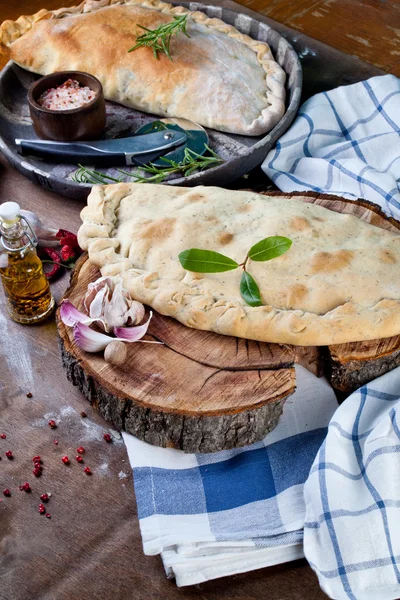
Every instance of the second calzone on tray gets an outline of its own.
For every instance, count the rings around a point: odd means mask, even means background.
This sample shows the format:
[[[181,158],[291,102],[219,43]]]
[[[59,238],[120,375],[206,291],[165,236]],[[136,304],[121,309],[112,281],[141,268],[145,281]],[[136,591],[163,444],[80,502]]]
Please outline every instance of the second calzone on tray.
[[[91,73],[101,81],[106,98],[130,107],[158,115],[188,118],[204,126],[227,132],[248,135],[260,135],[270,130],[285,113],[285,74],[273,57],[268,45],[241,33],[233,27],[216,18],[211,18],[199,11],[192,12],[188,18],[187,29],[188,37],[181,32],[172,36],[170,49],[173,61],[160,51],[156,59],[151,48],[144,47],[128,52],[136,43],[136,37],[144,31],[139,25],[153,30],[166,23],[173,21],[173,16],[188,13],[186,8],[165,3],[159,0],[87,0],[78,6],[50,11],[42,10],[35,15],[21,17],[16,21],[5,21],[0,28],[0,52],[24,68],[42,75],[64,70],[78,70]]]
[[[325,345],[387,337],[400,334],[400,236],[369,224],[352,215],[337,213],[317,205],[298,200],[211,187],[184,188],[158,185],[121,183],[116,185],[94,187],[81,214],[83,224],[79,231],[79,244],[88,251],[91,262],[100,267],[103,275],[122,275],[125,286],[134,298],[190,327],[259,341],[305,345]],[[285,236],[293,241],[287,253],[267,262],[249,261],[247,268],[257,283],[261,293],[262,306],[253,307],[246,304],[240,293],[241,268],[222,273],[204,274],[188,272],[181,266],[178,256],[182,251],[192,248],[216,251],[240,263],[254,244],[270,236]]]

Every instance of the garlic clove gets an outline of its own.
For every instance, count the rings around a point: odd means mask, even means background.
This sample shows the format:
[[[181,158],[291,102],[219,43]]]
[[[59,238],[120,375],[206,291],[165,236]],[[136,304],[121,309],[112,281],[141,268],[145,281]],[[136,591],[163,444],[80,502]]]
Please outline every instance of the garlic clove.
[[[106,346],[104,353],[104,358],[107,363],[117,366],[124,364],[126,360],[127,356],[127,348],[125,343],[121,341],[115,340],[110,343]]]
[[[33,230],[38,240],[39,245],[50,246],[58,246],[60,245],[59,241],[56,236],[58,230],[53,228],[47,227],[36,214],[30,211],[24,209],[20,211],[20,215],[27,219]]]
[[[110,302],[104,307],[104,317],[109,328],[119,327],[124,325],[127,319],[126,315],[129,309],[129,306],[121,282],[119,282],[115,285]]]
[[[119,339],[130,342],[135,342],[140,340],[147,332],[153,314],[154,313],[150,312],[150,316],[146,323],[142,325],[134,327],[114,327],[114,333],[117,337]]]
[[[112,342],[116,339],[98,332],[92,329],[88,326],[82,323],[77,323],[74,328],[74,340],[79,347],[87,352],[93,353],[102,351]]]
[[[142,321],[145,315],[145,309],[143,304],[134,300],[130,302],[130,306],[128,311],[126,314],[127,320],[126,318],[126,323],[129,324],[136,325]]]
[[[109,295],[108,299],[110,299],[112,292],[114,288],[114,283],[111,277],[106,276],[104,277],[99,277],[96,281],[89,283],[86,294],[84,300],[84,307],[90,314],[90,306],[93,300],[99,291],[104,288],[108,288]]]
[[[108,287],[105,286],[97,292],[91,301],[89,307],[89,313],[90,317],[95,318],[100,317],[104,314],[104,310],[105,306],[108,301],[108,297],[109,291]]]
[[[63,323],[68,326],[73,327],[78,323],[89,324],[95,321],[102,320],[95,318],[91,318],[86,315],[78,310],[69,300],[64,300],[60,306],[60,317]]]

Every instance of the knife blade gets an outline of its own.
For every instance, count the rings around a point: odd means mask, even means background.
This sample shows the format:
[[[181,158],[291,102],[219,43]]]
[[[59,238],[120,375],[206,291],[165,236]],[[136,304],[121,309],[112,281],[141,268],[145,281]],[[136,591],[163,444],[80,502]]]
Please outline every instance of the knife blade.
[[[57,160],[62,163],[85,164],[94,164],[103,166],[144,164],[152,161],[175,148],[182,146],[186,143],[187,137],[183,131],[166,130],[153,133],[123,138],[96,141],[68,142],[58,142],[45,140],[23,139],[14,139],[18,152],[22,154],[32,154],[49,160]]]

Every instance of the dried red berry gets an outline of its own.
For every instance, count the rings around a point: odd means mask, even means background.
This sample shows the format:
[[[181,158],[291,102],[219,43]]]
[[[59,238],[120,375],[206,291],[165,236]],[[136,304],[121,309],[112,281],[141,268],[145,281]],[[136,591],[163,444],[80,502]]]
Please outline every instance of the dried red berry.
[[[89,475],[91,475],[91,469],[89,467],[85,467],[84,470],[85,473]]]
[[[5,452],[6,457],[11,460],[12,459],[14,458],[12,453],[13,452],[9,450]]]
[[[84,447],[81,446],[77,448],[77,453],[80,454],[84,454],[85,452],[85,451]]]
[[[42,473],[42,470],[38,468],[36,468],[32,471],[35,477],[40,477]]]
[[[105,433],[103,437],[104,437],[104,439],[107,443],[111,443],[112,441],[111,435],[107,433]]]
[[[40,495],[40,500],[41,498],[42,502],[48,502],[49,498],[48,494],[46,493]]]
[[[11,496],[11,493],[9,489],[7,487],[3,492],[4,496],[9,497]]]
[[[35,461],[34,463],[34,467],[37,468],[41,469],[42,471],[43,466],[42,468],[42,464],[41,461]]]
[[[78,455],[76,456],[76,460],[78,463],[82,463],[84,462],[82,456]]]
[[[83,411],[82,410],[80,414],[82,418],[86,418],[87,416],[87,414]]]
[[[49,513],[47,513],[45,514],[46,518],[50,519],[51,518],[51,514]]]
[[[32,459],[33,462],[41,462],[41,457],[39,456],[34,456]]]
[[[0,435],[1,440],[2,439],[6,439],[6,433],[5,435],[4,433]]]
[[[32,398],[33,394],[30,392],[29,391],[26,395],[27,398]]]
[[[31,490],[31,488],[28,482],[25,482],[25,483],[19,486],[19,488],[21,491],[30,492]]]
[[[54,444],[57,445],[58,445],[59,441],[58,443],[58,440],[54,440]]]
[[[53,429],[57,428],[57,424],[56,424],[55,420],[51,419],[53,420],[49,420],[48,425]]]
[[[62,462],[66,465],[70,464],[68,463],[70,462],[68,457],[67,456],[63,456],[61,460],[62,460]]]
[[[40,514],[44,514],[46,511],[45,506],[41,503],[40,502],[38,509]]]

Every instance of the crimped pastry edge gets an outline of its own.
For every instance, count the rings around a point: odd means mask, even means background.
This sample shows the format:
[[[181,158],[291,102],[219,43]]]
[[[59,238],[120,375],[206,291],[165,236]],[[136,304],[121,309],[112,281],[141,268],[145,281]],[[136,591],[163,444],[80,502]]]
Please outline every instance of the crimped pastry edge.
[[[266,93],[268,105],[248,128],[246,134],[251,135],[258,135],[270,130],[275,126],[285,113],[285,72],[275,60],[267,43],[256,40],[245,34],[240,33],[236,28],[219,19],[209,17],[200,11],[192,11],[181,6],[177,6],[158,0],[84,0],[80,5],[52,10],[42,9],[31,16],[20,16],[16,21],[6,20],[0,26],[0,54],[10,59],[10,45],[31,29],[36,22],[46,19],[58,19],[68,16],[96,11],[102,8],[114,5],[137,5],[156,10],[169,15],[190,13],[193,20],[219,32],[223,33],[244,44],[256,53],[258,62],[265,71]]]
[[[119,241],[113,236],[117,222],[116,211],[123,199],[128,195],[131,184],[122,183],[106,186],[94,186],[88,198],[88,204],[81,212],[82,225],[78,233],[78,240],[81,248],[88,251],[90,261],[100,268],[102,275],[121,276],[125,286],[136,300],[150,305],[161,314],[172,317],[187,326],[220,334],[273,343],[307,346],[323,346],[391,337],[400,333],[400,300],[382,299],[373,306],[364,308],[353,302],[347,302],[324,314],[292,310],[279,309],[269,305],[251,307],[232,300],[214,299],[211,293],[204,299],[205,293],[199,293],[186,283],[160,278],[158,273],[146,271],[136,268],[130,259],[118,254]]]

